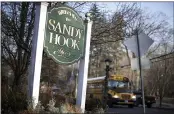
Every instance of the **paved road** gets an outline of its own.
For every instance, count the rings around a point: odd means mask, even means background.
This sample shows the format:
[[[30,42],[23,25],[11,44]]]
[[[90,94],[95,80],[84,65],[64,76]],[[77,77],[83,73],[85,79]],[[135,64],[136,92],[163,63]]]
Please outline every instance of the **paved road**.
[[[114,106],[114,108],[109,108],[108,112],[110,113],[119,114],[143,114],[143,108],[141,107],[128,108],[127,106]],[[174,109],[165,109],[151,108],[146,108],[146,114],[174,114]]]

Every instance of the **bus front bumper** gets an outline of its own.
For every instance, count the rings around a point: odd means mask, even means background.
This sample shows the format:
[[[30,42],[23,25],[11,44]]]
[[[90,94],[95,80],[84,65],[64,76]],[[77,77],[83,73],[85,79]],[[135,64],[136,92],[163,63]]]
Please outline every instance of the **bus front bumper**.
[[[136,100],[131,99],[127,100],[125,100],[117,98],[111,98],[108,100],[108,104],[112,104],[125,105],[130,105],[128,104],[132,105],[130,104],[134,105],[136,101]]]

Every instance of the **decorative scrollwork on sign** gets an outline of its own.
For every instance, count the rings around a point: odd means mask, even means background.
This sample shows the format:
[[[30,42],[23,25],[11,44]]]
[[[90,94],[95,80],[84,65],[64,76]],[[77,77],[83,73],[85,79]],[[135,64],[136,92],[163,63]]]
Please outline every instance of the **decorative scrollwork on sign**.
[[[67,58],[71,55],[70,52],[66,51],[65,50],[61,48],[62,49],[58,49],[57,54],[58,52],[58,56],[63,56],[61,57]]]

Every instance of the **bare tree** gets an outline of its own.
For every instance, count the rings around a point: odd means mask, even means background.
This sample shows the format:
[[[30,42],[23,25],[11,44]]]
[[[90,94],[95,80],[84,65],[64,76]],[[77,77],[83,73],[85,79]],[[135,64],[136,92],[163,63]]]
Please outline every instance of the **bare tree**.
[[[31,48],[31,38],[33,34],[34,21],[35,11],[35,4],[33,3],[29,3],[25,2],[23,3],[2,3],[2,21],[1,19],[2,27],[2,34],[1,38],[2,52],[2,59],[10,66],[13,71],[14,75],[13,87],[18,86],[21,84],[20,80],[22,76],[27,71],[29,63]]]
[[[146,86],[148,89],[148,93],[150,94],[154,94],[158,96],[159,97],[160,105],[160,106],[162,105],[162,101],[165,96],[167,96],[170,91],[169,89],[171,85],[173,82],[172,77],[174,74],[173,70],[174,60],[174,54],[172,53],[167,54],[167,48],[168,46],[166,42],[163,47],[165,51],[165,53],[162,53],[164,54],[158,57],[154,57],[156,58],[151,59],[153,63],[151,64],[153,65],[149,71],[147,72],[146,81]]]

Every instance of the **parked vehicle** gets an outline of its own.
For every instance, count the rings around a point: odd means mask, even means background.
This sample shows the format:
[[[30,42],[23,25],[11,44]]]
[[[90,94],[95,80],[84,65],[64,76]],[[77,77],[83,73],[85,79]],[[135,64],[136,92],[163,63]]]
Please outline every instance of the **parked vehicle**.
[[[145,95],[145,105],[149,108],[153,107],[152,106],[152,104],[156,103],[156,97],[155,96]],[[139,106],[141,104],[142,105],[143,104],[142,101],[143,101],[142,98],[142,92],[140,91],[134,91],[134,95],[135,94],[137,98],[136,99],[136,106]]]

